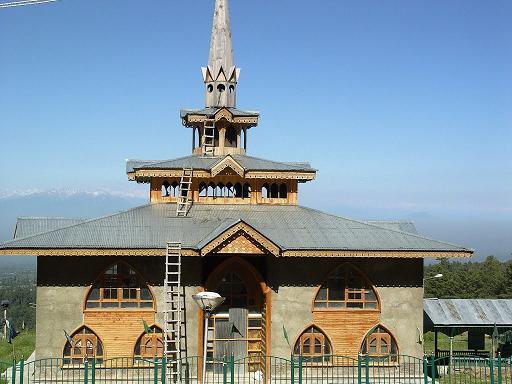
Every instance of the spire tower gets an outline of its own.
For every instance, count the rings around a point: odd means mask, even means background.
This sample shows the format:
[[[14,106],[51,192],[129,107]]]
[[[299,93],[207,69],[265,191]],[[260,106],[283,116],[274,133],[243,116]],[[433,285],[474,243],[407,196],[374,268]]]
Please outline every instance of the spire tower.
[[[205,95],[206,107],[228,107],[232,108],[236,107],[236,87],[240,70],[235,67],[234,63],[228,0],[216,0],[211,37],[208,66],[202,69],[204,84],[205,82]]]

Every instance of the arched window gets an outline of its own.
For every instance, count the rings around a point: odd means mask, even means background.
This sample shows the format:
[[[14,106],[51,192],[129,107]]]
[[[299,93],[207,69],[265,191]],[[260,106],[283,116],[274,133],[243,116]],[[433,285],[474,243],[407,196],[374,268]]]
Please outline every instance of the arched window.
[[[162,330],[159,326],[154,325],[150,327],[152,333],[147,333],[145,332],[140,336],[135,345],[134,352],[134,358],[137,359],[144,359],[142,360],[154,359],[158,360],[162,358],[164,354],[164,348]]]
[[[314,309],[348,309],[352,310],[363,309],[378,309],[378,301],[376,293],[372,286],[362,274],[349,264],[343,264],[330,274],[327,279],[317,292],[314,303]]]
[[[170,186],[168,182],[166,181],[165,180],[162,184],[161,189],[161,196],[164,197],[168,197],[169,195],[169,188]]]
[[[233,187],[232,183],[228,182],[226,186],[226,191],[225,196],[230,198],[234,197],[235,193],[234,187]]]
[[[251,196],[251,186],[247,183],[245,183],[243,187],[243,198],[250,198]]]
[[[153,308],[154,302],[153,296],[149,288],[133,268],[124,263],[116,263],[107,269],[92,286],[88,294],[86,301],[86,309],[106,309],[110,310],[122,308],[139,309],[144,309]]]
[[[206,183],[202,182],[201,182],[199,186],[199,197],[206,197],[207,195],[207,187]]]
[[[287,198],[287,187],[285,183],[282,183],[279,188],[279,198]]]
[[[209,197],[215,197],[216,185],[212,182],[208,184],[207,195]]]
[[[262,189],[261,195],[262,193],[262,198],[268,198],[270,197],[269,192],[269,188],[268,184],[263,184]]]
[[[219,310],[233,308],[254,306],[255,304],[254,298],[250,297],[244,281],[233,271],[229,271],[220,282],[217,288],[217,292],[221,293],[226,299]]]
[[[170,196],[174,197],[178,197],[179,193],[179,184],[175,181],[171,184],[170,189]]]
[[[82,326],[70,336],[72,342],[66,341],[63,353],[63,364],[83,364],[86,359],[96,359],[96,363],[102,363],[104,354],[103,344],[97,335],[90,329],[88,327]]]
[[[332,352],[332,348],[328,339],[324,333],[316,326],[310,326],[305,330],[297,340],[294,349],[294,353],[303,356],[303,362],[326,362],[330,361],[330,356]]]
[[[228,147],[237,147],[237,133],[236,129],[232,126],[230,126],[226,129],[225,134],[225,146]]]
[[[242,185],[240,183],[236,183],[234,186],[234,196],[237,198],[242,198]]]
[[[367,354],[371,357],[387,357],[390,362],[397,362],[398,348],[395,338],[380,324],[370,330],[364,340],[361,347],[361,354]]]
[[[271,185],[270,192],[270,197],[273,198],[278,198],[279,196],[279,188],[278,184],[274,183]]]
[[[216,188],[215,196],[218,197],[224,197],[224,188],[225,188],[223,183],[219,183]]]

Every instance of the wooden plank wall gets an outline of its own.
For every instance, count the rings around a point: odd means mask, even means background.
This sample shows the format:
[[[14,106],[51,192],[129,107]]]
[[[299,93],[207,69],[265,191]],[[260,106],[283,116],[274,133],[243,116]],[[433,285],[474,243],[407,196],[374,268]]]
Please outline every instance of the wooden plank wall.
[[[327,311],[323,311],[313,311],[314,324],[321,328],[327,335],[331,341],[333,349],[333,354],[356,357],[359,352],[363,338],[364,338],[369,330],[380,322],[380,311],[352,310],[347,310]]]
[[[140,335],[144,333],[143,320],[150,326],[154,324],[155,320],[155,311],[131,311],[127,310],[121,311],[88,311],[84,312],[84,319],[85,325],[91,328],[103,342],[105,358],[128,357],[133,356],[135,344]]]

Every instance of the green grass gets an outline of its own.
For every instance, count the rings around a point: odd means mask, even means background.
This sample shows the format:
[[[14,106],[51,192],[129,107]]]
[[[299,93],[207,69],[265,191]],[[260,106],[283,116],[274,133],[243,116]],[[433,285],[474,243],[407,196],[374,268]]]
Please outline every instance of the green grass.
[[[463,334],[455,336],[453,342],[453,349],[459,351],[464,351],[468,350],[467,345],[468,340],[468,336],[467,332],[463,333]],[[430,354],[434,352],[434,332],[429,332],[424,334],[424,350],[425,354]],[[450,350],[450,344],[449,337],[441,333],[438,333],[438,348],[441,350]],[[492,342],[490,337],[486,335],[485,340],[485,349],[489,351],[492,347]]]
[[[31,355],[35,348],[35,331],[23,331],[13,340],[13,344],[9,344],[5,339],[0,339],[0,371],[2,371],[7,365],[1,364],[6,362],[8,367],[12,364],[13,356],[13,345],[16,358],[16,360],[27,359]]]

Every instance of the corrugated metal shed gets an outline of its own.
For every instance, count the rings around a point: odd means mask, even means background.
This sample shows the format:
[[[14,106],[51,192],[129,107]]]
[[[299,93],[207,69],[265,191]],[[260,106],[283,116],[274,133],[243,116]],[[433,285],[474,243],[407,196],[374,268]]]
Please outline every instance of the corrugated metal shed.
[[[472,328],[493,328],[495,323],[499,329],[508,328],[512,328],[512,299],[437,299],[424,299],[424,327],[425,331],[438,330],[445,333],[449,333],[451,331],[456,334]]]

